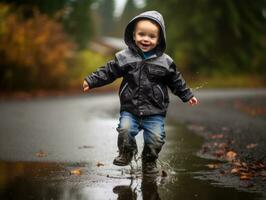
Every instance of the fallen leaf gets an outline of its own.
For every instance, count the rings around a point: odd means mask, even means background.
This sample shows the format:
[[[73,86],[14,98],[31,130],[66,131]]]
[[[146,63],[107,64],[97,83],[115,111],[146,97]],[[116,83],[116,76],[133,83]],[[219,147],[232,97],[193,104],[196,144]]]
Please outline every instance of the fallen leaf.
[[[97,162],[96,166],[98,167],[103,166],[104,166],[104,164],[100,162]]]
[[[220,167],[220,164],[207,164],[206,166],[210,169],[216,169]]]
[[[219,143],[218,146],[218,148],[227,148],[229,146],[225,143]]]
[[[262,177],[266,178],[266,171],[262,171],[261,174]]]
[[[252,149],[258,146],[258,144],[254,144],[253,143],[246,145],[247,150],[248,149]]]
[[[222,134],[214,134],[209,136],[211,137],[209,138],[214,139],[220,139],[224,138],[224,135]]]
[[[240,180],[250,180],[252,178],[250,176],[242,175],[241,177],[240,175]]]
[[[240,169],[238,168],[233,168],[231,171],[232,174],[239,174],[240,173]]]
[[[81,175],[81,170],[79,169],[73,169],[75,170],[71,170],[70,173],[72,175]]]
[[[44,152],[41,150],[35,154],[37,157],[47,157],[48,155],[48,153]]]
[[[242,165],[240,160],[234,160],[233,165],[239,167],[243,166]]]
[[[232,161],[235,160],[235,159],[237,155],[237,153],[233,151],[228,151],[226,154],[226,158],[228,161]]]
[[[247,163],[243,162],[241,162],[241,166],[246,167],[248,166]]]

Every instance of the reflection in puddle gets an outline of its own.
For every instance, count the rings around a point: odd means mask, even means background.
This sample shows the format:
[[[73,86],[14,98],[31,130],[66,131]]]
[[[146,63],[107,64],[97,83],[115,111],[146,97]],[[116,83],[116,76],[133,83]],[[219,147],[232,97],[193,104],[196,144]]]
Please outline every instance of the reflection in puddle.
[[[108,164],[107,158],[103,157],[102,161],[107,164],[97,166],[91,158],[99,155],[95,154],[90,154],[88,163],[80,162],[74,163],[28,162],[10,162],[0,161],[0,200],[19,199],[26,200],[30,199],[45,200],[75,200],[116,199],[125,200],[142,199],[146,200],[151,199],[191,199],[204,200],[213,199],[220,200],[229,199],[236,200],[240,199],[251,200],[261,198],[258,194],[241,191],[230,188],[218,187],[207,181],[196,179],[194,177],[197,172],[206,170],[205,166],[209,161],[196,156],[196,152],[199,148],[201,144],[201,138],[178,126],[171,126],[166,128],[168,129],[167,141],[161,154],[159,164],[168,176],[164,177],[159,177],[155,180],[150,178],[143,178],[138,174],[140,170],[136,166],[136,172],[131,175],[129,174],[130,168],[118,167]],[[85,149],[92,150],[89,146],[83,146]],[[78,169],[80,173],[70,173]],[[100,149],[100,147],[95,147],[95,149]]]

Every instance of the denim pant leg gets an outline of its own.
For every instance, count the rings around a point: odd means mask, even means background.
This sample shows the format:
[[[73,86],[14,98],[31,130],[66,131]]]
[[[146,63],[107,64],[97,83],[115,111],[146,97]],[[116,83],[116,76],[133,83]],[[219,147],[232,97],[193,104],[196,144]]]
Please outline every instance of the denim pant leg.
[[[143,120],[141,124],[141,126],[144,131],[144,148],[142,154],[142,159],[147,162],[156,160],[158,157],[159,152],[160,152],[162,147],[165,142],[165,134],[164,123],[165,117],[161,115],[151,115],[153,116],[148,116],[143,118]]]
[[[138,133],[140,131],[138,122],[138,118],[129,112],[124,111],[120,113],[120,115],[119,124],[117,130],[119,134],[118,137],[118,145],[119,151],[120,153],[125,152],[133,152],[135,155],[137,152],[137,146],[136,142],[135,137]]]

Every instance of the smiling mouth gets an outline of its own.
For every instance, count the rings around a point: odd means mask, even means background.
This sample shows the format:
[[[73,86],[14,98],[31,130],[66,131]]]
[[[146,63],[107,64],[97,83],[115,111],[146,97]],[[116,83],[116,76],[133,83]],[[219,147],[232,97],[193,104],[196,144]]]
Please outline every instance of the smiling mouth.
[[[145,49],[150,47],[150,45],[146,44],[141,44],[141,47]]]

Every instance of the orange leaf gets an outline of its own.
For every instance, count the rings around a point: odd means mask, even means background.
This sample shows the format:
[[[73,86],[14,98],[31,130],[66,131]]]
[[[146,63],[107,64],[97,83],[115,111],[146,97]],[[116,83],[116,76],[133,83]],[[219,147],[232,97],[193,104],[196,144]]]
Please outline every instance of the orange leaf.
[[[252,178],[250,176],[242,175],[241,177],[240,175],[240,180],[250,180]]]
[[[71,170],[70,173],[70,174],[75,175],[81,175],[81,170],[79,169],[73,169],[75,170]]]
[[[233,151],[230,151],[226,153],[226,159],[230,161],[236,160],[235,159],[237,155],[237,153]]]

